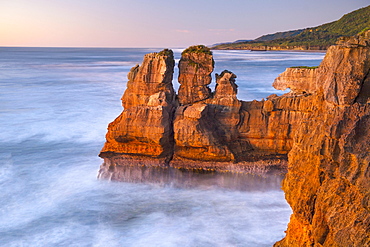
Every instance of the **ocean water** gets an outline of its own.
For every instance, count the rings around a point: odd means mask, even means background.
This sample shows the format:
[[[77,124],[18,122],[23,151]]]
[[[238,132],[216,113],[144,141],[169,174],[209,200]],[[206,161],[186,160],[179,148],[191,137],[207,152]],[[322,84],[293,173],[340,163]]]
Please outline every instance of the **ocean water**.
[[[0,246],[185,246],[270,246],[283,237],[291,211],[280,188],[281,176],[264,177],[236,175],[198,176],[191,178],[191,185],[185,178],[182,184],[146,182],[119,183],[97,180],[97,172],[102,161],[97,155],[103,145],[107,126],[122,110],[120,98],[125,88],[127,71],[133,66],[141,62],[143,55],[160,49],[51,48],[0,48]],[[298,65],[315,66],[323,59],[324,53],[281,52],[214,51],[217,74],[226,68],[238,75],[239,98],[244,100],[261,99],[276,91],[271,86],[273,79],[287,67]],[[177,62],[182,49],[174,49]]]

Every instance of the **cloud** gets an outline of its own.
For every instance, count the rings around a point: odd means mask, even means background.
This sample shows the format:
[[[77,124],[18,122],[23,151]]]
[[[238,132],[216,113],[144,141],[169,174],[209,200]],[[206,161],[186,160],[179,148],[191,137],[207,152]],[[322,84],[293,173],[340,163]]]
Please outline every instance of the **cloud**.
[[[213,32],[218,32],[216,33],[225,32],[233,32],[236,30],[234,29],[208,29],[208,31]]]
[[[176,32],[183,33],[190,33],[190,31],[188,30],[182,30],[179,29],[175,30]]]

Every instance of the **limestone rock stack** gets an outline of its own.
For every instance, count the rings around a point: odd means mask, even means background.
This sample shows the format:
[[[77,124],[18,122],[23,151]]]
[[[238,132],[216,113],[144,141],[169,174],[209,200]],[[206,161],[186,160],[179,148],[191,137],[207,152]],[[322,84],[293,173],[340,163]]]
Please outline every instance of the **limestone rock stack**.
[[[145,55],[141,66],[137,65],[131,69],[128,75],[127,89],[126,89],[122,98],[122,105],[126,110],[132,107],[143,106],[149,105],[150,106],[156,106],[160,105],[167,106],[173,105],[174,103],[176,93],[174,91],[172,83],[175,63],[173,53],[172,51],[167,49],[157,53],[151,53]],[[161,102],[155,99],[161,99]]]
[[[174,61],[173,52],[169,50],[165,50],[159,53],[153,53],[145,55],[142,65],[133,67],[128,74],[128,79],[127,88],[122,98],[122,104],[125,110],[113,122],[109,124],[106,142],[100,154],[101,157],[108,157],[114,154],[127,155],[139,155],[141,160],[147,157],[155,163],[160,165],[167,164],[171,158],[173,153],[173,127],[172,122],[174,110],[176,106],[175,93],[172,84],[173,71],[175,62]],[[131,159],[130,163],[135,162]]]
[[[292,93],[299,94],[310,93],[308,94],[316,93],[316,75],[318,70],[314,68],[301,68],[287,68],[286,71],[279,75],[280,76],[274,80],[273,86],[275,89],[282,90],[290,89]]]
[[[289,94],[279,97],[275,95],[271,95],[267,100],[260,101],[242,102],[241,113],[243,119],[239,125],[240,139],[248,141],[255,152],[259,152],[263,155],[270,154],[288,153],[291,149],[293,144],[293,138],[297,128],[300,124],[300,120],[305,116],[311,113],[314,108],[313,99],[316,97],[312,95],[304,95],[296,96]]]
[[[214,68],[214,62],[213,58],[212,53],[209,48],[202,45],[190,47],[182,52],[181,58],[179,62],[179,76],[178,81],[180,84],[178,95],[179,101],[182,105],[189,104],[201,101],[207,99],[211,97],[211,90],[208,86],[212,81],[211,74]]]

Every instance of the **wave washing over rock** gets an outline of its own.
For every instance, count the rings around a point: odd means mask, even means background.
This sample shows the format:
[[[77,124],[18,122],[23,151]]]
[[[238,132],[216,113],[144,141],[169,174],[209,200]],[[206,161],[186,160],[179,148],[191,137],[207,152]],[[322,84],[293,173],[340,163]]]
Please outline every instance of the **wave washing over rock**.
[[[237,100],[236,75],[226,70],[216,77],[216,87],[213,93],[209,86],[214,65],[211,51],[203,46],[190,47],[183,52],[179,65],[179,79],[180,87],[177,95],[173,89],[172,80],[175,62],[172,51],[168,50],[146,55],[142,64],[132,68],[128,76],[127,88],[122,98],[124,110],[108,127],[107,140],[100,154],[104,161],[99,172],[100,179],[125,180],[128,171],[125,167],[139,166],[143,167],[158,166],[203,171],[270,172],[285,168],[284,156],[289,152],[288,172],[283,182],[286,198],[293,210],[286,237],[275,246],[370,246],[370,240],[370,100],[370,30],[358,36],[341,39],[336,46],[330,47],[319,68],[289,68],[276,79],[273,85],[278,89],[290,88],[291,92],[282,96],[272,95],[265,100],[248,102]],[[146,174],[135,174],[141,178]]]

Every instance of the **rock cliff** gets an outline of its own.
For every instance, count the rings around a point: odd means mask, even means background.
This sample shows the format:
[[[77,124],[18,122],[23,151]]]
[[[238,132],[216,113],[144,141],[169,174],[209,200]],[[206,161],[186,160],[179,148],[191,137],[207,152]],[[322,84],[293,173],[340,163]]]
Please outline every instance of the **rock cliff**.
[[[108,132],[106,136],[106,142],[99,156],[106,158],[119,153],[121,157],[125,156],[132,163],[140,164],[144,161],[160,165],[165,165],[172,158],[173,152],[173,115],[176,104],[175,93],[172,84],[173,72],[175,63],[172,50],[165,50],[159,53],[153,53],[145,55],[142,65],[133,67],[128,74],[128,79],[127,88],[122,98],[122,103],[124,110],[108,127]],[[137,162],[132,158],[136,157]]]
[[[338,45],[330,47],[320,66],[313,72],[297,72],[304,76],[296,80],[296,70],[289,69],[276,80],[280,86],[298,88],[300,92],[306,84],[310,84],[306,91],[316,95],[312,102],[314,106],[311,112],[305,115],[297,129],[292,149],[289,153],[289,159],[288,172],[283,182],[283,188],[288,202],[293,210],[286,237],[274,246],[370,246],[370,127],[370,76],[370,49],[369,40],[370,30],[362,35],[340,41]]]
[[[309,114],[313,111],[314,107],[312,100],[316,96],[310,95],[301,95],[297,96],[290,94],[286,94],[286,95],[279,97],[273,95],[262,101],[242,102],[241,114],[244,117],[239,126],[240,138],[243,140],[248,140],[254,151],[262,152],[262,155],[269,153],[275,154],[280,153],[288,153],[292,147],[294,134],[299,125],[300,121],[305,115]]]
[[[104,147],[100,154],[105,160],[99,172],[99,177],[120,180],[127,172],[124,167],[133,165],[154,166],[225,171],[249,171],[253,168],[249,163],[263,158],[271,166],[280,164],[283,156],[288,153],[289,160],[288,171],[283,183],[286,198],[293,210],[285,237],[274,246],[370,246],[370,47],[370,30],[356,37],[341,39],[337,45],[330,47],[324,59],[318,68],[289,68],[275,80],[274,85],[277,89],[291,88],[291,92],[282,96],[272,95],[261,101],[244,102],[237,99],[236,75],[227,70],[216,76],[216,87],[213,93],[209,86],[211,80],[210,75],[213,70],[213,57],[209,49],[203,46],[190,47],[182,55],[179,65],[179,76],[180,88],[177,96],[172,86],[172,76],[175,61],[171,50],[146,55],[141,66],[134,66],[128,75],[129,83],[122,99],[124,110],[120,116],[109,125]]]

